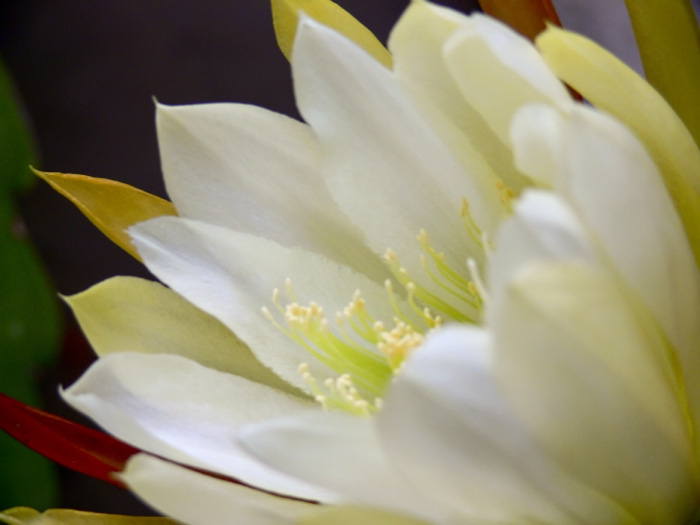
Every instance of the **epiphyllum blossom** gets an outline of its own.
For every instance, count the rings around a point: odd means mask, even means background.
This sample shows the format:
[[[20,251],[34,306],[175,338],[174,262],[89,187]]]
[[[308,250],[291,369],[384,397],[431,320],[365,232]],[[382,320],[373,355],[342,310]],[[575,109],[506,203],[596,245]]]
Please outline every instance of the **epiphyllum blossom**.
[[[254,491],[145,455],[135,456],[122,476],[127,485],[155,508],[186,523],[271,523],[298,518],[309,524],[345,519],[405,523],[686,523],[698,509],[698,425],[700,410],[698,311],[700,302],[692,222],[697,193],[679,203],[678,188],[685,188],[680,168],[698,158],[697,147],[666,105],[635,78],[631,81],[672,136],[641,135],[655,160],[623,124],[573,101],[545,61],[565,77],[561,56],[585,58],[590,71],[630,75],[591,43],[552,29],[539,41],[545,56],[500,23],[416,1],[409,7],[391,36],[392,67],[328,27],[302,16],[296,33],[291,61],[298,104],[306,125],[249,105],[208,105],[158,109],[159,139],[167,188],[179,216],[159,217],[130,228],[133,244],[149,269],[173,290],[139,279],[114,278],[68,300],[101,359],[63,396],[120,439],[165,459],[237,479],[270,492],[310,500],[348,505],[328,510]]]

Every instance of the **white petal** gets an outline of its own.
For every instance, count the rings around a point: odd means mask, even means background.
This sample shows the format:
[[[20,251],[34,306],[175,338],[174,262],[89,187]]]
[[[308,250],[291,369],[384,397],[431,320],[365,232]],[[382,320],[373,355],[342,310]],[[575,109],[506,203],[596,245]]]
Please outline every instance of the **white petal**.
[[[340,413],[314,412],[286,418],[248,425],[239,434],[243,446],[263,462],[291,476],[337,492],[345,502],[403,511],[426,518],[436,519],[441,513],[428,496],[423,495],[396,473],[385,457],[377,438],[373,420]]]
[[[235,478],[248,484],[279,493],[305,498],[326,498],[324,492],[271,470],[243,451],[234,438],[241,425],[307,409],[314,405],[302,398],[291,396],[239,377],[209,369],[182,357],[164,354],[116,353],[100,359],[74,384],[63,393],[64,399],[75,408],[86,414],[108,432],[141,449],[175,461]]]
[[[604,255],[657,318],[678,354],[695,419],[700,422],[700,383],[696,379],[700,373],[700,353],[696,347],[700,337],[700,277],[678,215],[653,162],[640,143],[626,128],[610,117],[582,106],[571,113],[569,122],[565,170],[559,184],[592,237],[600,243]]]
[[[530,264],[515,275],[508,294],[501,303],[493,306],[492,323],[496,340],[494,370],[507,398],[524,424],[537,438],[544,448],[574,476],[617,501],[641,522],[661,524],[683,522],[694,500],[690,440],[676,395],[663,336],[627,300],[617,281],[602,270],[576,263]]]
[[[264,306],[277,315],[271,297],[274,289],[279,289],[282,306],[295,302],[305,306],[314,301],[322,306],[333,324],[335,312],[342,311],[352,298],[356,290],[360,290],[367,303],[368,312],[375,318],[389,322],[395,314],[387,299],[384,288],[368,278],[317,254],[283,246],[262,238],[185,219],[163,217],[139,224],[130,230],[135,244],[149,269],[160,279],[200,308],[220,320],[251,348],[256,357],[288,382],[304,390],[309,389],[298,370],[300,363],[308,363],[311,374],[319,380],[339,374],[315,358],[302,346],[274,325],[260,310]],[[284,284],[287,278],[291,279],[294,298],[287,297]],[[384,361],[373,354],[366,359],[385,366]],[[280,314],[279,322],[285,324]]]
[[[527,190],[515,205],[515,216],[503,225],[496,239],[496,248],[492,255],[489,266],[489,275],[490,293],[497,300],[509,282],[514,272],[531,262],[556,261],[578,261],[598,264],[596,253],[590,245],[587,235],[571,208],[557,195],[541,190]]]
[[[445,509],[471,523],[630,523],[629,516],[615,504],[571,478],[541,452],[506,404],[492,375],[490,340],[486,331],[461,327],[447,327],[437,332],[410,358],[387,396],[385,407],[377,418],[384,449],[396,467],[427,494],[439,499]]]
[[[100,357],[116,352],[166,353],[181,355],[210,368],[237,375],[291,393],[302,393],[282,380],[256,359],[248,347],[220,322],[200,310],[171,290],[158,283],[131,277],[116,277],[98,284],[83,292],[66,298],[90,343]]]
[[[465,232],[460,215],[462,199],[468,199],[477,223],[487,229],[493,226],[493,217],[472,180],[402,91],[390,72],[345,38],[310,20],[300,22],[293,54],[293,70],[297,100],[302,114],[319,138],[322,150],[322,169],[332,195],[347,215],[364,231],[371,249],[380,254],[392,247],[414,279],[430,288],[437,288],[425,275],[418,258],[419,246],[415,237],[422,228],[428,231],[437,250],[445,253],[449,264],[459,268],[469,255],[482,259],[481,251]]]
[[[537,103],[523,105],[516,113],[511,123],[510,138],[513,145],[514,162],[518,169],[543,185],[549,187],[555,184],[561,171],[562,157],[564,149],[563,144],[565,133],[565,124],[559,112],[550,106]]]
[[[445,60],[464,97],[482,116],[504,143],[509,144],[509,132],[511,121],[515,113],[522,105],[532,102],[543,102],[566,106],[571,105],[571,99],[563,84],[555,77],[531,43],[500,22],[482,15],[472,15],[468,24],[464,24],[445,45]]]
[[[412,1],[393,29],[389,41],[389,47],[394,59],[394,75],[401,86],[412,98],[463,165],[482,184],[492,184],[491,191],[496,190],[495,181],[500,179],[518,193],[529,183],[514,167],[510,150],[491,129],[480,114],[465,100],[444,60],[443,53],[445,44],[460,26],[470,23],[469,17],[456,11],[421,0]],[[485,199],[490,197],[487,189],[481,186]]]
[[[125,470],[119,477],[133,491],[148,504],[162,513],[189,525],[208,525],[233,523],[249,525],[281,525],[291,523],[308,513],[314,513],[318,507],[308,503],[281,498],[237,484],[214,478],[144,454],[139,454],[130,459]]]
[[[308,126],[283,115],[254,106],[239,104],[203,104],[188,106],[158,106],[157,119],[159,144],[166,187],[180,215],[268,238],[286,246],[302,248],[320,253],[383,280],[386,273],[380,260],[369,251],[360,233],[335,206],[320,174],[320,155],[318,146]]]
[[[365,525],[429,525],[429,522],[404,515],[397,514],[373,508],[342,506],[332,506],[320,510],[318,514],[303,519],[298,522],[298,525],[356,525],[360,524]]]

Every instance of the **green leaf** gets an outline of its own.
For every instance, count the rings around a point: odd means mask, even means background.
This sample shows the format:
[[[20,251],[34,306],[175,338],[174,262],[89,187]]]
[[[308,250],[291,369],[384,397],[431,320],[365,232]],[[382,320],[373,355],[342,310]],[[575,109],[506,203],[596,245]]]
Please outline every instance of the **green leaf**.
[[[700,88],[700,30],[690,0],[625,0],[637,41],[645,71],[648,80],[666,99],[678,114],[693,135],[696,143],[700,145],[700,104],[698,104],[698,95]]]
[[[33,405],[38,405],[37,371],[48,363],[58,347],[60,333],[56,298],[36,254],[27,237],[15,204],[17,194],[28,189],[35,179],[28,166],[34,159],[32,145],[7,72],[0,63],[0,171],[0,391]],[[51,463],[3,434],[0,438],[0,509],[18,505],[27,505],[44,508],[55,504],[57,493],[56,476]]]

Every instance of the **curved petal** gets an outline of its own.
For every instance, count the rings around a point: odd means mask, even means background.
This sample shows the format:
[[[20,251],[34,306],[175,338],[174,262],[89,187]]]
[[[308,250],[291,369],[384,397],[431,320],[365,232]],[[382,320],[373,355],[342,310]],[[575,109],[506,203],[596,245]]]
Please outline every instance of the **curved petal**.
[[[515,274],[508,291],[500,303],[494,304],[491,319],[495,337],[494,371],[508,401],[527,429],[535,435],[542,447],[576,478],[607,495],[625,508],[641,522],[658,524],[681,523],[688,519],[695,497],[692,448],[669,365],[665,358],[665,340],[654,326],[628,301],[615,278],[601,270],[577,263],[557,263],[529,264]]]
[[[531,103],[523,106],[516,112],[511,122],[510,137],[513,147],[514,163],[519,170],[537,182],[542,186],[551,187],[556,183],[560,173],[562,160],[561,155],[563,149],[562,145],[565,129],[565,124],[560,114],[549,105],[538,103]]]
[[[103,356],[116,352],[139,352],[152,354],[165,353],[184,356],[212,369],[230,373],[297,395],[302,394],[282,380],[256,359],[248,347],[220,322],[195,307],[176,293],[158,283],[132,277],[115,277],[98,284],[81,293],[65,298],[96,353]]]
[[[700,384],[696,379],[700,373],[700,354],[697,350],[697,343],[700,339],[700,277],[681,223],[653,162],[637,139],[624,127],[610,117],[580,106],[568,116],[563,172],[558,184],[576,211],[583,225],[601,249],[603,259],[609,261],[619,274],[638,295],[658,320],[678,355],[682,376],[696,424],[700,421]]]
[[[541,190],[527,190],[516,204],[514,217],[503,225],[496,239],[496,248],[491,257],[489,267],[490,294],[496,301],[501,297],[513,274],[520,268],[527,264],[546,261],[579,261],[598,265],[597,256],[586,234],[574,212],[558,195]]]
[[[484,198],[493,200],[498,212],[500,207],[497,184],[501,180],[519,194],[528,181],[514,169],[510,150],[493,132],[483,119],[461,94],[443,58],[444,44],[461,24],[468,22],[468,17],[455,11],[420,0],[412,1],[390,34],[389,46],[394,58],[394,76],[399,84],[409,95],[456,157],[474,178]]]
[[[279,493],[310,499],[325,499],[328,494],[276,472],[252,458],[237,445],[234,434],[246,423],[277,417],[310,408],[313,404],[304,399],[286,394],[236,376],[209,369],[180,356],[161,354],[154,355],[121,352],[98,359],[79,380],[63,393],[64,399],[75,408],[86,414],[108,432],[141,449],[181,463],[232,477],[245,483]]]
[[[356,525],[360,523],[364,525],[428,525],[429,522],[406,516],[392,513],[382,510],[368,508],[344,506],[334,506],[334,507],[326,509],[312,516],[301,519],[297,525]]]
[[[130,489],[149,505],[163,513],[189,525],[206,525],[230,523],[237,523],[249,525],[284,525],[294,522],[305,514],[317,511],[318,507],[309,503],[282,498],[240,485],[211,477],[156,458],[145,454],[139,454],[130,460],[125,470],[120,476]]]
[[[436,497],[446,510],[468,523],[636,523],[626,512],[612,501],[581,484],[568,475],[545,455],[522,426],[516,414],[512,413],[493,377],[490,338],[487,332],[467,327],[447,327],[436,333],[410,358],[387,396],[385,407],[377,419],[384,450],[396,468],[420,489]]]
[[[156,276],[198,307],[220,320],[248,345],[257,358],[288,382],[308,392],[309,388],[298,369],[300,364],[308,363],[310,374],[320,380],[339,374],[328,360],[326,365],[312,358],[308,348],[289,336],[285,321],[271,298],[275,289],[280,289],[279,307],[294,303],[306,306],[313,302],[321,305],[331,318],[337,312],[342,312],[358,289],[366,303],[368,312],[374,319],[390,321],[396,314],[388,300],[385,289],[365,276],[311,252],[285,247],[265,239],[202,223],[177,218],[173,220],[158,220],[140,224],[130,230],[147,266]],[[367,355],[362,357],[363,374],[382,373],[386,367],[384,360],[377,358],[375,348],[368,348]],[[277,322],[286,326],[278,327],[260,310],[266,306],[280,318]],[[291,281],[292,292],[285,292],[287,278]]]
[[[444,59],[464,98],[478,111],[501,140],[506,144],[510,144],[509,131],[512,118],[518,108],[527,103],[544,102],[566,107],[573,102],[563,84],[555,77],[532,44],[526,39],[498,21],[482,15],[472,15],[469,19],[445,44]]]
[[[238,436],[243,446],[267,465],[296,478],[337,492],[345,502],[407,512],[428,519],[435,519],[442,513],[426,494],[420,492],[397,473],[384,455],[374,428],[374,421],[369,418],[359,418],[345,414],[316,411],[280,419],[251,424],[243,428]],[[288,453],[291,447],[293,454]]]
[[[239,104],[202,104],[187,106],[158,106],[157,125],[162,167],[167,190],[181,216],[268,238],[284,245],[313,251],[353,267],[381,281],[386,278],[386,270],[380,260],[368,250],[361,234],[337,208],[326,188],[320,173],[320,154],[318,146],[308,126],[283,115],[254,106]]]
[[[284,55],[290,59],[298,25],[300,13],[311,17],[321,23],[336,30],[350,39],[381,63],[387,67],[391,67],[391,55],[374,34],[340,6],[329,0],[272,0],[273,21],[278,44]]]
[[[175,521],[161,517],[125,516],[121,515],[103,514],[66,509],[50,509],[41,513],[33,509],[22,507],[16,507],[5,511],[0,511],[0,522],[9,525],[178,525]]]
[[[640,76],[607,51],[585,37],[551,27],[538,38],[537,43],[545,60],[555,73],[597,107],[615,116],[631,128],[643,142],[664,177],[666,185],[683,220],[697,260],[700,265],[700,161],[700,152],[692,137],[679,118],[663,97]]]
[[[294,83],[300,111],[317,135],[322,149],[322,169],[332,195],[351,220],[360,226],[375,253],[384,254],[389,247],[395,251],[413,279],[432,290],[437,288],[424,273],[417,255],[420,249],[415,236],[424,228],[431,236],[436,250],[445,253],[448,263],[455,268],[461,267],[468,256],[483,259],[481,250],[465,231],[460,215],[464,197],[470,203],[476,223],[487,230],[495,225],[496,219],[472,180],[401,90],[390,72],[378,65],[353,44],[334,32],[309,20],[303,20],[298,31],[293,60]],[[455,299],[439,290],[433,290],[450,302]]]

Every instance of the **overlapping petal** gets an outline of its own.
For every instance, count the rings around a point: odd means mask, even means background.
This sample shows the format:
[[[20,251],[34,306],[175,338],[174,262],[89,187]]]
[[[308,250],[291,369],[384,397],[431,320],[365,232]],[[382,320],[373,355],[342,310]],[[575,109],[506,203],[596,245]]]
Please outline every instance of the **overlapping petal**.
[[[497,350],[494,357],[496,376],[523,425],[535,435],[546,451],[576,478],[610,496],[639,520],[646,523],[680,523],[692,512],[694,483],[692,447],[680,403],[676,397],[668,362],[664,360],[664,337],[630,305],[613,276],[595,268],[579,264],[558,262],[526,265],[514,275],[503,301],[492,309],[492,325]]]
[[[195,307],[176,293],[155,282],[129,277],[116,277],[98,284],[79,294],[66,298],[95,352],[101,357],[116,352],[140,352],[152,354],[165,353],[179,355],[193,360],[209,368],[229,373],[297,395],[302,392],[294,389],[256,359],[248,347],[220,322]]]
[[[697,507],[700,439],[700,353],[700,278],[693,256],[694,204],[680,205],[678,188],[692,188],[693,175],[678,172],[694,158],[683,130],[646,88],[636,87],[663,117],[663,127],[680,140],[682,160],[665,159],[676,152],[668,139],[633,133],[611,117],[575,102],[539,52],[523,38],[484,15],[466,16],[417,0],[409,8],[390,38],[396,66],[390,71],[358,43],[301,14],[291,56],[296,95],[305,124],[244,104],[159,109],[158,126],[166,184],[181,217],[159,217],[128,230],[148,269],[173,290],[136,280],[110,281],[69,300],[102,358],[63,396],[113,434],[153,454],[280,494],[343,504],[332,512],[263,494],[145,455],[132,459],[123,479],[152,506],[189,524],[226,522],[232,514],[253,524],[351,522],[364,519],[448,523],[664,524],[688,522]],[[341,312],[359,289],[368,315],[348,338],[363,349],[356,361],[335,361],[318,342],[299,335],[285,305],[322,305],[328,315]],[[446,318],[409,341],[402,367],[390,368],[377,343],[387,327],[373,321],[435,321],[415,285],[448,304]],[[576,38],[552,44],[553,30],[539,42],[565,78],[562,56],[573,52],[590,70],[613,84],[628,74]],[[321,388],[356,403],[382,396],[362,417],[322,411],[312,398],[325,403],[315,379],[331,378]],[[380,261],[389,248],[401,262],[390,269],[406,288],[388,296],[382,282],[391,273]],[[347,371],[359,392],[331,379]],[[428,255],[442,274],[431,276],[420,256]],[[484,326],[445,326],[457,319]],[[289,27],[279,40],[289,49]],[[486,266],[488,287],[478,276]]]
[[[484,200],[469,176],[399,87],[389,71],[380,66],[352,43],[313,21],[301,21],[292,62],[297,103],[303,116],[318,137],[322,152],[321,168],[332,196],[341,208],[365,233],[369,246],[382,256],[388,248],[393,249],[416,282],[433,287],[425,278],[417,256],[419,246],[415,238],[421,229],[427,230],[437,250],[444,252],[448,263],[458,268],[469,255],[482,259],[480,250],[464,231],[459,211],[464,197],[470,202],[476,223],[487,229],[494,225],[499,213],[495,203]]]
[[[159,511],[189,525],[207,525],[229,523],[233,520],[248,525],[281,525],[290,523],[302,516],[313,513],[317,507],[309,503],[282,498],[227,481],[217,479],[144,454],[140,454],[131,459],[125,470],[120,477],[140,498]]]
[[[296,416],[248,425],[239,434],[239,438],[246,449],[281,471],[313,484],[326,487],[339,493],[347,502],[374,507],[404,511],[418,517],[438,519],[443,513],[432,498],[421,491],[419,487],[407,482],[393,466],[384,452],[373,420],[342,414],[315,411]],[[295,451],[289,455],[289,448]]]
[[[320,149],[309,126],[282,115],[254,106],[239,104],[205,104],[175,107],[159,105],[157,113],[158,139],[166,187],[181,216],[263,237],[290,247],[298,247],[321,254],[382,281],[388,275],[379,259],[369,251],[361,233],[336,206],[327,190],[320,172]]]
[[[556,169],[555,185],[573,208],[601,262],[607,265],[641,300],[660,324],[674,350],[667,356],[679,383],[678,388],[687,394],[693,420],[697,422],[700,403],[700,389],[693,379],[700,371],[700,355],[697,351],[697,342],[700,338],[700,326],[696,321],[700,306],[700,280],[689,244],[676,210],[663,184],[657,168],[636,137],[615,120],[599,112],[581,107],[564,114],[553,108],[540,107],[536,110],[526,109],[519,115],[514,126],[516,142],[516,156],[532,147],[533,141],[539,141],[538,151],[547,159],[544,163]],[[535,125],[542,113],[548,113],[546,120],[557,123],[534,137],[524,138],[527,125]]]
[[[177,462],[234,478],[251,485],[275,492],[310,499],[328,499],[328,491],[314,488],[283,475],[259,463],[242,450],[235,440],[236,431],[245,424],[307,409],[312,405],[306,398],[290,395],[234,375],[216,371],[179,356],[164,354],[150,354],[119,352],[101,358],[74,384],[63,393],[63,398],[113,435],[143,450]]]
[[[264,306],[277,313],[271,297],[275,288],[280,290],[280,301],[308,305],[312,300],[322,305],[330,315],[343,311],[357,289],[361,291],[372,316],[377,319],[392,319],[395,313],[386,298],[384,287],[365,276],[316,254],[296,248],[288,248],[263,238],[207,224],[179,218],[164,218],[136,225],[131,232],[147,266],[156,276],[198,307],[212,315],[228,327],[249,346],[258,359],[289,383],[308,392],[309,387],[298,370],[300,363],[308,363],[310,373],[320,379],[336,375],[336,371],[318,359],[312,359],[308,351],[275,326],[260,309]],[[293,288],[292,294],[285,291],[287,278]],[[370,356],[367,363],[369,369],[375,361]]]

